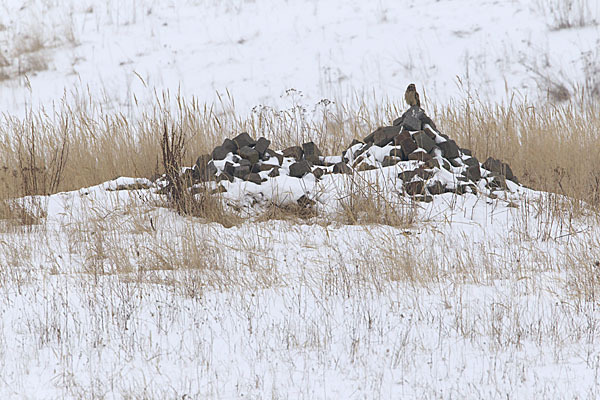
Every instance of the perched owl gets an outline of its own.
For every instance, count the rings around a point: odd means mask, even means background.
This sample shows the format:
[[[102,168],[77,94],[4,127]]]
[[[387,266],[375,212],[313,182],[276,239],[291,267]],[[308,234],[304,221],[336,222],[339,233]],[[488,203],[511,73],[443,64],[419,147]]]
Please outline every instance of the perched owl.
[[[409,84],[406,90],[405,95],[405,100],[408,104],[410,106],[416,106],[420,107],[420,102],[419,95],[416,90],[415,84]]]

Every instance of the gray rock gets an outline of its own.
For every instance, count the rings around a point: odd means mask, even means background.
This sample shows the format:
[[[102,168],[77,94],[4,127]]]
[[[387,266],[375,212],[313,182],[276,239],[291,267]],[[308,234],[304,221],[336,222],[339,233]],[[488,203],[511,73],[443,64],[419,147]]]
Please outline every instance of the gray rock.
[[[260,158],[259,152],[256,150],[248,146],[244,146],[238,150],[238,154],[244,159],[248,160],[252,164],[254,164],[258,162]]]
[[[249,173],[249,174],[245,176],[244,180],[260,185],[262,182],[262,180],[259,174],[257,173]]]
[[[317,203],[313,200],[312,200],[305,195],[302,195],[297,201],[298,205],[305,208],[309,208],[315,205]]]
[[[250,160],[245,159],[241,159],[238,161],[240,166],[246,166],[250,168],[252,167],[252,164]]]
[[[448,160],[453,167],[459,167],[465,164],[464,163],[461,158],[453,158]]]
[[[304,143],[302,146],[303,153],[305,158],[308,156],[314,156],[319,157],[322,155],[321,152],[314,142],[310,142]]]
[[[422,148],[428,153],[430,153],[436,146],[436,144],[425,132],[422,131],[418,132],[413,135],[413,139],[417,145],[417,146]]]
[[[463,148],[460,148],[461,152],[465,155],[472,156],[472,154],[471,150]]]
[[[420,131],[422,127],[422,123],[417,117],[410,114],[403,119],[402,125],[403,127],[410,131]]]
[[[224,148],[229,152],[235,153],[238,149],[238,146],[233,140],[226,138],[223,143],[222,146]]]
[[[436,181],[432,181],[428,182],[426,186],[428,191],[431,195],[437,195],[442,194],[446,192],[446,185],[443,183],[439,181],[435,180]]]
[[[234,168],[234,177],[238,178],[243,179],[249,174],[250,174],[250,167],[248,166],[239,166]]]
[[[279,166],[275,166],[270,164],[265,164],[263,163],[262,165],[261,163],[259,168],[261,172],[264,171],[269,171],[275,168],[279,169],[280,168]]]
[[[275,177],[279,176],[280,175],[279,170],[279,168],[273,168],[269,174],[267,175],[272,178]]]
[[[273,150],[269,149],[267,149],[265,153],[266,154],[267,154],[271,157],[273,157],[277,158],[280,166],[282,165],[284,156],[281,154]]]
[[[456,142],[452,140],[447,140],[446,142],[438,143],[437,146],[441,149],[443,157],[449,159],[455,158],[459,157],[460,153],[459,148],[456,144]]]
[[[228,180],[229,182],[233,182],[234,178],[233,175],[230,174],[224,171],[219,175],[218,180],[222,181],[223,180]]]
[[[360,164],[357,168],[357,171],[361,172],[366,171],[378,169],[377,167],[366,163],[362,163],[364,164]]]
[[[195,164],[196,178],[200,181],[206,182],[206,181],[210,180],[211,176],[208,170],[208,165],[211,159],[211,156],[207,154],[203,154],[198,157]]]
[[[489,157],[482,165],[483,168],[489,171],[497,173],[505,177],[506,179],[511,180],[515,178],[511,169],[509,165],[499,160]]]
[[[258,152],[260,157],[263,158],[267,150],[271,143],[268,139],[267,139],[263,137],[259,138],[254,147],[254,149]]]
[[[400,142],[400,145],[406,158],[404,159],[406,160],[408,159],[408,155],[412,153],[416,150],[418,149],[418,148],[417,144],[413,141],[413,139],[409,137],[410,138],[404,139]]]
[[[289,175],[293,177],[300,178],[301,178],[309,172],[311,171],[311,166],[309,162],[305,160],[304,160],[297,162],[290,165],[289,170]]]
[[[422,161],[426,162],[432,159],[433,157],[429,154],[422,151],[416,151],[408,155],[408,160],[411,160]]]
[[[318,168],[318,167],[314,169],[313,168],[312,174],[318,179],[320,179],[324,174],[324,170],[322,168]]]
[[[424,194],[425,185],[424,181],[413,181],[411,182],[407,182],[403,184],[404,189],[407,194],[412,196]]]
[[[400,159],[402,158],[391,156],[385,156],[382,162],[382,167],[387,167],[395,165],[402,160]]]
[[[501,175],[495,175],[497,176],[492,176],[489,180],[487,185],[485,186],[488,188],[492,190],[492,191],[497,190],[505,190],[508,188],[505,177]]]
[[[253,173],[257,173],[261,172],[261,165],[258,163],[251,165],[251,172]]]
[[[230,151],[225,148],[226,147],[221,146],[218,146],[213,149],[212,154],[212,159],[217,160],[221,160],[225,159],[227,155]]]
[[[463,164],[467,165],[467,168],[463,173],[467,179],[469,179],[475,182],[481,179],[481,173],[480,169],[479,162],[475,157],[471,157],[462,161],[465,163]]]
[[[298,161],[302,160],[303,156],[303,151],[301,147],[297,146],[293,146],[283,150],[283,156],[286,157],[292,157],[296,159]]]
[[[406,160],[407,158],[407,157],[404,152],[401,148],[395,148],[390,150],[389,155],[390,156],[399,158],[401,160]]]
[[[384,146],[391,142],[400,132],[400,126],[389,126],[385,127],[381,127],[377,129],[374,133],[374,144],[380,147]]]
[[[226,162],[224,166],[224,167],[223,171],[229,175],[233,176],[235,168],[233,164],[229,162]]]
[[[240,149],[246,146],[254,146],[256,143],[256,141],[250,137],[250,136],[247,132],[243,132],[234,138],[233,140],[237,145],[239,149]]]
[[[352,174],[352,170],[348,165],[343,162],[338,162],[340,163],[336,163],[333,168],[333,173],[337,174],[341,173],[346,174]]]

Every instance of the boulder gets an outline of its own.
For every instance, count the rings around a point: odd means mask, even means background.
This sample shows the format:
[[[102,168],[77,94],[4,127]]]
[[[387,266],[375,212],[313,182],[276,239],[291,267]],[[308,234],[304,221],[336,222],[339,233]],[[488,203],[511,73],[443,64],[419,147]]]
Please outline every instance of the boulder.
[[[468,167],[462,172],[466,178],[475,182],[481,179],[481,173],[480,169],[479,162],[475,157],[470,157],[470,158],[463,160],[464,164]]]
[[[238,150],[238,154],[244,159],[248,160],[252,164],[254,164],[258,162],[260,158],[259,153],[255,149],[248,146],[244,146]]]
[[[408,155],[408,160],[411,160],[422,161],[426,162],[432,159],[433,157],[429,154],[423,151],[416,151]]]
[[[377,169],[377,167],[370,164],[365,163],[361,163],[357,168],[357,171],[361,172],[366,171]]]
[[[279,170],[279,168],[274,168],[269,172],[268,177],[274,178],[280,175]]]
[[[250,137],[250,136],[247,132],[243,132],[234,138],[233,140],[237,145],[239,149],[240,149],[246,146],[254,146],[256,143],[256,141]]]
[[[271,143],[269,140],[263,137],[260,137],[256,143],[254,147],[254,149],[258,152],[260,157],[263,158],[265,154],[266,151]]]
[[[226,138],[221,146],[222,147],[228,151],[233,153],[237,151],[238,150],[238,146],[233,140]]]
[[[390,150],[389,155],[390,156],[400,158],[400,160],[407,160],[407,157],[404,152],[401,148],[394,148]]]
[[[240,159],[238,162],[240,166],[246,166],[250,168],[251,168],[253,164],[252,164],[250,160],[246,159]]]
[[[337,174],[341,173],[346,174],[352,174],[352,170],[347,164],[343,162],[338,162],[340,163],[335,164],[333,168],[333,173]]]
[[[229,162],[226,162],[224,166],[223,172],[227,173],[228,175],[233,176],[235,168],[233,164]]]
[[[302,160],[302,161],[297,162],[290,165],[289,170],[289,175],[293,177],[300,178],[301,178],[309,172],[311,172],[311,167],[310,163],[306,160]]]
[[[404,119],[402,123],[403,127],[410,131],[420,131],[422,127],[422,122],[415,116],[411,114],[408,114]]]
[[[407,194],[412,196],[417,195],[424,194],[425,185],[424,181],[418,180],[420,181],[417,181],[407,182],[403,184],[404,189]]]
[[[322,155],[319,149],[313,141],[302,144],[302,149],[305,157],[310,156],[314,156],[319,157]]]
[[[408,154],[413,153],[416,149],[417,151],[418,147],[416,143],[410,137],[406,139],[403,139],[400,143],[400,145],[404,153],[406,159],[408,159]]]
[[[323,176],[324,172],[325,171],[321,168],[316,167],[312,172],[314,176],[318,179],[319,179]]]
[[[208,164],[211,160],[211,156],[207,154],[203,154],[198,157],[195,164],[195,168],[198,180],[205,181],[209,180],[209,175],[207,174],[207,170]]]
[[[224,160],[230,151],[226,148],[222,146],[218,146],[213,149],[212,154],[212,159],[217,160]]]
[[[459,157],[460,153],[459,148],[456,144],[456,142],[452,140],[447,140],[447,141],[440,143],[436,145],[441,149],[443,157],[448,159],[455,158]]]
[[[435,180],[435,181],[428,182],[426,186],[429,193],[429,194],[433,195],[437,195],[445,193],[446,189],[446,185],[443,183],[439,181]]]
[[[249,182],[250,182],[261,185],[260,184],[262,183],[262,180],[259,174],[257,173],[250,173],[243,179]]]
[[[413,138],[418,147],[422,148],[428,153],[430,153],[436,146],[436,145],[435,141],[430,138],[425,132],[421,131],[419,131],[413,135]]]
[[[303,151],[301,147],[297,146],[293,146],[283,150],[283,156],[286,157],[292,157],[299,161],[303,158]]]
[[[273,157],[277,158],[278,162],[280,166],[282,165],[284,156],[281,154],[273,150],[269,149],[267,149],[265,153],[265,154],[269,155],[270,158]]]
[[[492,172],[497,173],[503,176],[509,180],[514,180],[514,176],[512,171],[509,165],[499,160],[489,157],[482,165],[484,169]]]
[[[385,127],[381,127],[377,129],[374,133],[374,144],[380,147],[384,146],[391,142],[394,138],[396,136],[400,133],[400,126],[389,126]]]
[[[250,174],[250,167],[248,166],[239,166],[234,168],[234,177],[238,178],[243,179],[249,174]]]
[[[402,160],[400,159],[402,158],[391,156],[385,156],[382,162],[382,167],[387,167],[395,165]]]

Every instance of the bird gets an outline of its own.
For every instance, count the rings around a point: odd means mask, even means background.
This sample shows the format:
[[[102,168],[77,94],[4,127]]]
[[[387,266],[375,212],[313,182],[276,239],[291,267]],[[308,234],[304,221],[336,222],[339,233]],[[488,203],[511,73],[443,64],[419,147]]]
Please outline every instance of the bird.
[[[416,87],[414,83],[412,83],[408,85],[408,86],[405,93],[405,100],[411,107],[415,106],[420,107],[420,101],[418,92],[416,91]]]

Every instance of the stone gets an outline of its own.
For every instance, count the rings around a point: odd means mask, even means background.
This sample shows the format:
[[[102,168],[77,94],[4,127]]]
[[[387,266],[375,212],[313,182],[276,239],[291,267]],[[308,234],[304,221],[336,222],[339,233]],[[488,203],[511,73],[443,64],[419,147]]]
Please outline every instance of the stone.
[[[273,157],[277,158],[278,162],[280,166],[282,165],[284,156],[281,154],[273,150],[269,149],[267,149],[265,153],[269,155],[269,157]]]
[[[261,172],[261,165],[258,163],[251,165],[251,173],[257,173]]]
[[[390,156],[399,158],[401,160],[406,160],[407,158],[407,157],[404,152],[401,148],[395,148],[390,150],[389,155]]]
[[[254,146],[256,143],[256,141],[250,137],[250,135],[246,132],[242,132],[242,133],[235,137],[233,140],[237,145],[239,149],[240,149],[247,146]]]
[[[400,158],[392,156],[385,156],[382,162],[382,167],[387,167],[395,165],[402,160]]]
[[[424,194],[420,194],[422,195],[417,195],[413,196],[413,200],[429,203],[433,201],[433,197],[430,195]]]
[[[488,182],[486,186],[488,188],[492,190],[492,191],[500,189],[501,190],[506,190],[508,187],[506,183],[506,179],[504,176],[500,175],[495,175],[497,176],[492,176],[492,177]]]
[[[238,178],[243,179],[249,174],[250,174],[250,167],[248,166],[239,166],[234,168],[234,177]]]
[[[406,139],[403,139],[400,143],[400,145],[405,155],[405,159],[408,159],[408,154],[413,153],[416,149],[417,151],[418,147],[416,143],[410,137]]]
[[[440,143],[436,145],[441,149],[443,157],[449,159],[456,158],[460,156],[460,154],[459,147],[457,146],[455,141],[451,140],[447,140],[447,141]]]
[[[436,136],[437,136],[435,131],[429,126],[427,126],[423,128],[423,130],[431,139],[435,141]]]
[[[311,142],[304,143],[302,146],[303,153],[305,158],[308,156],[314,156],[319,157],[322,155],[320,150],[318,148],[315,143],[311,141]]]
[[[221,160],[225,159],[228,154],[229,152],[231,152],[224,147],[222,146],[218,146],[213,149],[212,154],[212,159],[215,160]]]
[[[243,179],[249,182],[250,182],[261,185],[260,184],[262,183],[262,180],[259,174],[257,173],[250,173]]]
[[[417,168],[413,170],[403,171],[397,176],[404,182],[407,182],[413,179],[414,176],[417,176],[424,180],[428,180],[429,179],[433,176],[433,172],[425,169],[421,167]]]
[[[273,168],[270,173],[269,171],[268,177],[274,178],[280,175],[279,170],[279,168]]]
[[[398,135],[400,131],[400,126],[389,126],[387,127],[381,127],[377,129],[374,133],[374,144],[380,147],[382,147],[386,145],[392,141],[394,137]]]
[[[233,140],[226,138],[221,146],[229,152],[235,153],[238,149],[238,146]]]
[[[286,157],[292,157],[296,159],[298,161],[302,160],[303,156],[303,151],[301,147],[297,146],[293,146],[283,150],[283,156]]]
[[[377,169],[378,169],[376,166],[365,163],[361,163],[357,168],[357,171],[361,172],[366,171]]]
[[[263,137],[260,137],[256,143],[254,147],[254,149],[258,152],[260,157],[263,158],[265,154],[266,150],[267,150],[271,143],[269,140]]]
[[[471,180],[475,182],[481,179],[481,173],[480,169],[479,162],[475,157],[471,157],[464,160],[463,161],[467,168],[463,172],[466,178]]]
[[[433,157],[429,154],[425,152],[421,151],[416,151],[408,155],[408,160],[411,160],[422,161],[426,162],[432,159]]]
[[[509,180],[513,180],[514,176],[512,171],[509,165],[499,160],[489,157],[482,165],[483,168],[489,171],[497,173],[503,176]]]
[[[429,153],[436,147],[436,143],[424,132],[423,131],[419,131],[413,135],[413,139],[417,145],[418,147],[422,148],[428,153]]]
[[[445,193],[446,189],[446,185],[443,183],[439,181],[435,180],[436,181],[431,181],[427,183],[427,188],[428,192],[432,195],[437,195]]]
[[[289,175],[293,177],[300,178],[301,178],[309,172],[311,172],[311,166],[309,162],[305,160],[304,160],[297,162],[290,165],[289,170]]]
[[[374,141],[374,138],[375,132],[372,132],[363,139],[363,142],[366,143],[371,143],[371,145]]]
[[[209,179],[207,180],[213,179],[218,171],[218,170],[212,161],[210,161],[207,166],[206,173],[206,177],[207,175]]]
[[[197,180],[205,182],[210,180],[211,176],[208,167],[209,163],[211,159],[211,155],[203,154],[198,157],[196,161],[195,168]]]
[[[448,160],[453,167],[459,167],[463,165],[464,165],[462,159],[458,158],[453,158]]]
[[[250,160],[245,159],[241,159],[238,161],[240,166],[246,166],[250,168],[252,167],[252,164]]]
[[[227,173],[229,175],[233,176],[235,168],[233,164],[229,162],[226,162],[224,166],[223,172]]]
[[[425,162],[425,166],[428,168],[441,168],[440,162],[438,159],[434,158],[431,159]]]
[[[244,146],[238,150],[238,154],[244,159],[248,160],[252,164],[254,164],[258,162],[260,158],[259,152],[255,150],[255,149],[248,146]]]
[[[312,174],[318,179],[319,179],[323,176],[324,172],[325,171],[321,168],[320,168],[316,167],[318,168],[313,169]]]
[[[337,174],[341,173],[346,174],[352,174],[352,170],[348,165],[343,162],[338,162],[340,163],[336,163],[333,168],[333,173]]]
[[[264,171],[269,171],[275,168],[279,169],[281,167],[274,165],[270,164],[266,164],[262,163],[263,164],[260,164],[259,168],[261,172]]]
[[[219,174],[218,180],[222,181],[224,180],[228,180],[229,182],[233,182],[234,178],[231,174],[228,173],[223,171],[220,175]]]
[[[364,142],[362,142],[356,139],[353,139],[351,143],[347,148],[353,147],[354,145],[359,144],[364,144]]]
[[[422,122],[416,117],[410,114],[403,119],[402,125],[403,127],[410,131],[420,131],[422,127]]]
[[[471,150],[463,148],[460,149],[463,154],[470,156],[472,156],[472,154]]]
[[[424,192],[425,185],[424,181],[418,180],[420,181],[413,181],[404,183],[403,187],[406,193],[411,196],[423,194]]]

